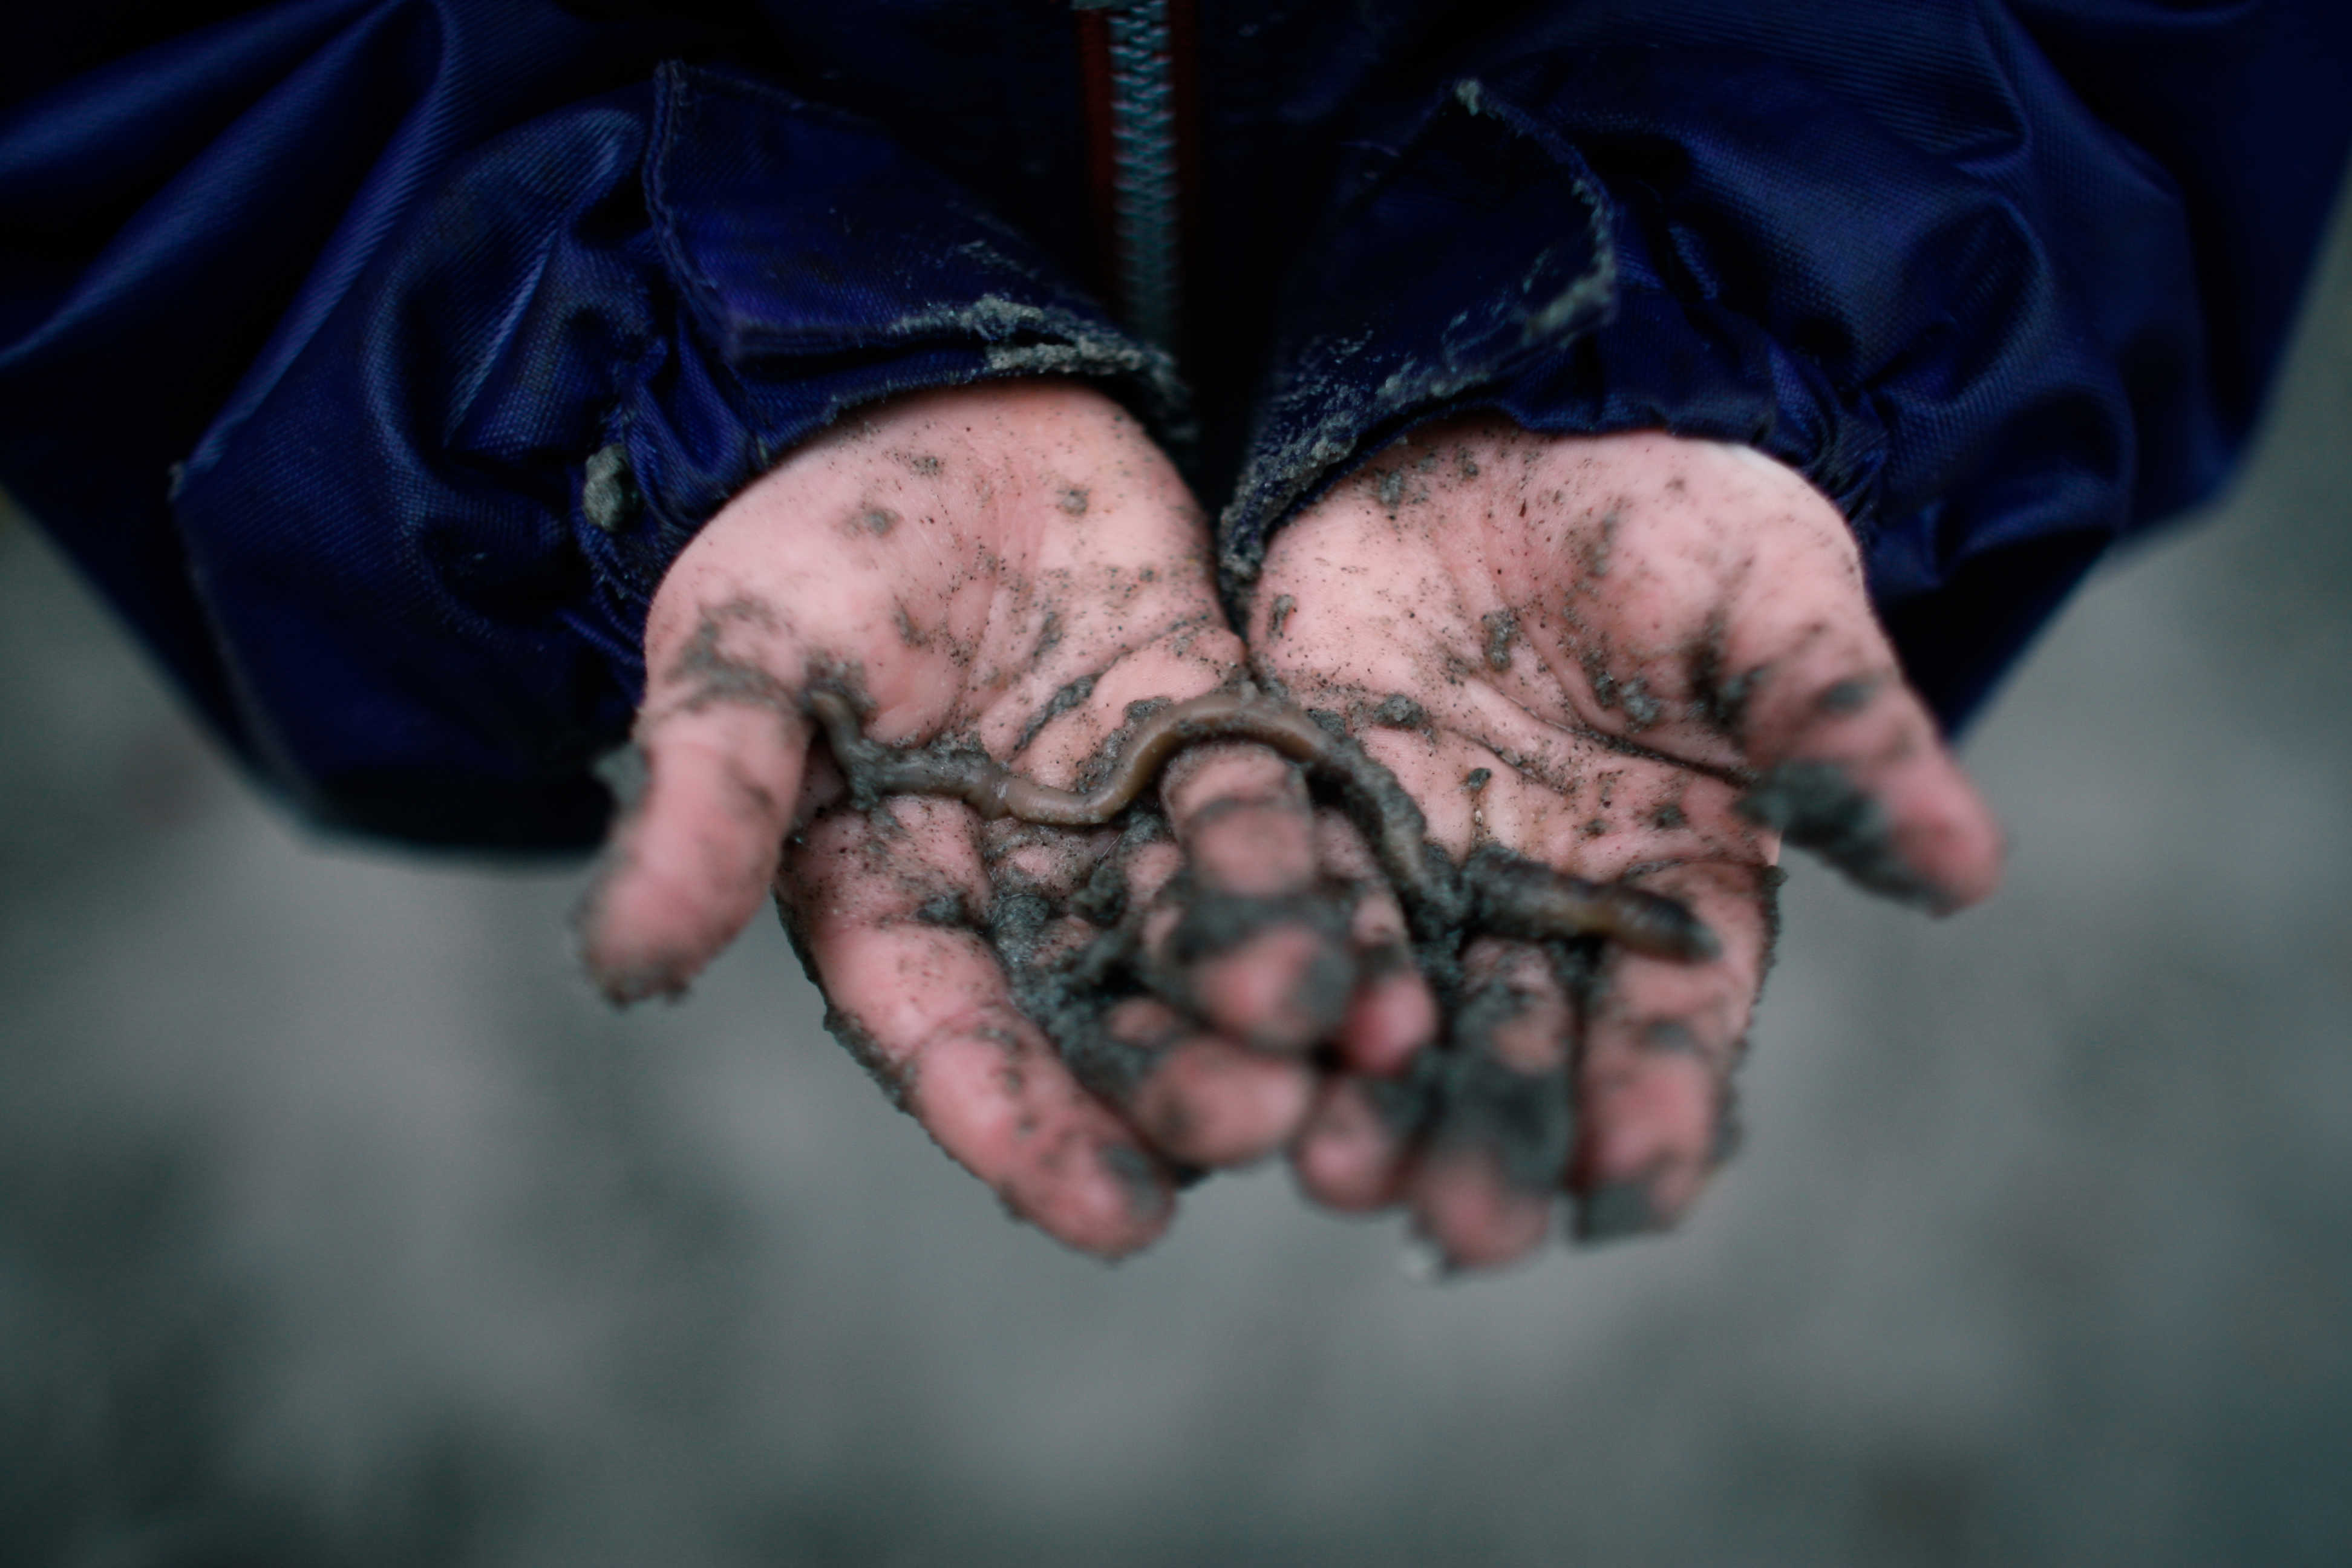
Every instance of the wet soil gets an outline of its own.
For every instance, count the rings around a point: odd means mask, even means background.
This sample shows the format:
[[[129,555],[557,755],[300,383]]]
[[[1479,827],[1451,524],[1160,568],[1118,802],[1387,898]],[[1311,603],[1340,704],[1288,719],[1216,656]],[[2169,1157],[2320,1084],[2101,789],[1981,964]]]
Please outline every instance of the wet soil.
[[[1391,773],[1362,750],[1339,715],[1313,714],[1252,690],[1219,691],[1179,704],[1137,704],[1076,792],[1039,786],[971,747],[889,748],[862,735],[858,702],[842,684],[815,683],[808,702],[861,806],[898,792],[953,795],[988,817],[1061,826],[1118,826],[1118,845],[1068,898],[1031,887],[1003,889],[981,917],[947,894],[921,906],[919,920],[980,929],[1003,961],[1019,1002],[1087,1088],[1114,1103],[1129,1105],[1177,1042],[1192,1031],[1187,978],[1194,967],[1281,927],[1304,927],[1324,937],[1293,1002],[1304,1016],[1335,1022],[1343,1015],[1361,967],[1346,941],[1352,898],[1337,889],[1282,897],[1232,895],[1177,882],[1161,893],[1182,910],[1160,954],[1146,953],[1127,893],[1127,863],[1137,847],[1166,837],[1169,827],[1150,795],[1165,763],[1188,745],[1238,738],[1265,742],[1303,765],[1318,797],[1346,809],[1364,831],[1407,913],[1412,942],[1386,959],[1417,965],[1452,1024],[1444,1047],[1420,1055],[1402,1077],[1368,1084],[1377,1110],[1402,1139],[1485,1155],[1515,1188],[1556,1191],[1568,1169],[1575,1131],[1570,1068],[1525,1072],[1496,1055],[1493,1034],[1525,1004],[1519,993],[1495,984],[1465,993],[1461,954],[1481,932],[1543,944],[1579,1005],[1591,1004],[1602,942],[1678,960],[1706,960],[1719,951],[1714,935],[1678,901],[1626,883],[1587,883],[1489,844],[1459,866],[1428,838],[1423,814]],[[1147,995],[1174,1005],[1179,1020],[1140,1036],[1112,1022],[1119,1004]],[[1588,1197],[1577,1234],[1596,1237],[1634,1215],[1633,1197]],[[1359,721],[1417,730],[1430,721],[1419,703],[1396,696],[1356,716]],[[886,1076],[869,1040],[845,1020],[828,1023],[900,1103],[907,1087]],[[1033,731],[1091,694],[1091,681],[1066,686],[1033,723]],[[1073,949],[1072,916],[1098,933]]]

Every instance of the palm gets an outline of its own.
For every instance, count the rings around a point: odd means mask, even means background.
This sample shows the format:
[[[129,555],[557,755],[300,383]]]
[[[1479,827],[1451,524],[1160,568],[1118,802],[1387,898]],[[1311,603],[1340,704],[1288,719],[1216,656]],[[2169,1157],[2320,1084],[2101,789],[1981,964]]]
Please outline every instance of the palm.
[[[1900,679],[1868,608],[1843,521],[1792,475],[1747,453],[1658,436],[1569,441],[1482,420],[1428,430],[1392,448],[1277,535],[1253,602],[1253,658],[1305,704],[1339,711],[1423,808],[1433,838],[1456,858],[1493,843],[1595,881],[1625,879],[1685,900],[1722,940],[1720,957],[1693,964],[1612,951],[1596,977],[1519,944],[1479,937],[1465,951],[1470,982],[1458,1008],[1503,1021],[1485,1032],[1455,1026],[1454,1054],[1483,1054],[1522,1079],[1521,1099],[1559,1091],[1575,1104],[1573,1150],[1550,1169],[1511,1148],[1485,1112],[1416,1127],[1368,1114],[1364,1085],[1334,1084],[1298,1152],[1302,1176],[1326,1200],[1357,1206],[1404,1195],[1443,1247],[1465,1262],[1513,1257],[1541,1235],[1550,1187],[1564,1180],[1582,1194],[1588,1232],[1672,1219],[1693,1199],[1723,1149],[1730,1079],[1768,955],[1780,828],[1825,852],[1867,887],[1935,904],[1964,902],[1988,889],[1998,854],[1990,823]],[[1507,1119],[1522,1145],[1541,1118]],[[1478,1011],[1481,987],[1507,1000]]]
[[[1281,901],[1316,888],[1311,815],[1292,768],[1255,746],[1199,747],[1166,771],[1155,803],[1117,832],[984,824],[963,804],[931,797],[856,802],[813,732],[809,696],[827,690],[856,704],[867,738],[980,753],[1066,787],[1112,744],[1133,703],[1183,700],[1239,677],[1242,653],[1208,585],[1205,529],[1175,472],[1115,405],[1073,387],[975,388],[895,404],[803,447],[715,517],[667,575],[647,623],[648,690],[636,730],[650,775],[584,918],[589,963],[617,999],[676,990],[748,921],[772,883],[789,928],[827,994],[836,1032],[936,1139],[1024,1215],[1071,1244],[1117,1253],[1145,1243],[1166,1223],[1173,1195],[1170,1161],[1209,1165],[1255,1157],[1286,1139],[1305,1111],[1309,1077],[1297,1052],[1334,1028],[1355,970],[1333,932],[1276,919],[1213,952],[1160,952],[1200,894]],[[1108,929],[1129,933],[1191,1007],[1140,996],[1083,1021],[1117,1070],[1080,1081],[1022,1005],[1038,998],[1022,985]]]

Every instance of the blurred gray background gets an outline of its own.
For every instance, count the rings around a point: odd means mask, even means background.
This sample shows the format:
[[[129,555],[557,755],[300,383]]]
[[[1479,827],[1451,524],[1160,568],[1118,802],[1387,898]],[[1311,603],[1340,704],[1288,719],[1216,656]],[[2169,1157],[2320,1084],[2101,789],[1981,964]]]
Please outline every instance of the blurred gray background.
[[[2094,581],[1972,739],[1967,756],[2013,833],[2012,876],[1995,905],[1941,926],[1879,909],[1801,867],[1747,1084],[1749,1148],[1685,1233],[1446,1287],[1408,1278],[1398,1225],[1309,1214],[1272,1170],[1201,1190],[1171,1241],[1116,1270],[1078,1259],[1004,1219],[835,1049],[779,931],[764,922],[678,1007],[612,1016],[571,965],[564,921],[580,876],[427,864],[311,840],[232,779],[43,540],[0,519],[0,1563],[108,1565],[1486,1563],[1811,1564],[2352,1563],[2352,226],[2342,224],[2258,458],[2213,515]]]

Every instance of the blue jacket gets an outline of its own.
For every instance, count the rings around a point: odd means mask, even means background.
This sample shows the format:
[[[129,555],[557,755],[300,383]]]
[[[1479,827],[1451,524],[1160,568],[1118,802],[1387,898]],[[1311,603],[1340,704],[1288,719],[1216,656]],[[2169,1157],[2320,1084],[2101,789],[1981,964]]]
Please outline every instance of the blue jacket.
[[[781,453],[851,405],[905,389],[1050,371],[1101,376],[1174,432],[1218,524],[1229,589],[1244,594],[1269,529],[1390,435],[1442,412],[1492,407],[1547,432],[1655,426],[1750,443],[1801,470],[1851,517],[1906,668],[1948,723],[1958,723],[2104,549],[2213,489],[2255,419],[2352,138],[2352,6],[2336,0],[1576,0],[1481,6],[1440,0],[1202,0],[1177,9],[1188,79],[1183,378],[1108,315],[1079,29],[1063,0],[83,0],[13,20],[0,96],[0,479],[97,582],[239,754],[326,820],[419,840],[523,848],[592,841],[607,808],[588,763],[626,732],[648,595],[698,525]]]

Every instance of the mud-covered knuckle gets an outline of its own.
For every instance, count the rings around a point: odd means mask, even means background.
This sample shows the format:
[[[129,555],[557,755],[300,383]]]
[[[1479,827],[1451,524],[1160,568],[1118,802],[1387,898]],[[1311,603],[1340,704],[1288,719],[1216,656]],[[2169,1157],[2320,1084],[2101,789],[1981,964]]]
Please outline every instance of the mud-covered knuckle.
[[[1163,892],[1177,914],[1164,939],[1163,957],[1171,963],[1185,967],[1234,953],[1272,930],[1295,929],[1310,932],[1336,949],[1346,947],[1352,900],[1345,889],[1320,887],[1302,891],[1276,894],[1235,893],[1203,887],[1190,879]]]
[[[1255,813],[1304,814],[1309,802],[1304,776],[1298,767],[1263,745],[1245,741],[1214,741],[1192,744],[1170,758],[1160,770],[1159,795],[1169,815],[1188,837],[1221,820]]]
[[[1154,965],[1160,988],[1256,1047],[1285,1055],[1308,1048],[1333,1034],[1346,1016],[1357,979],[1357,965],[1346,934],[1346,912],[1329,894],[1319,891],[1271,897],[1219,893],[1194,889],[1180,900],[1181,912],[1164,938]]]

